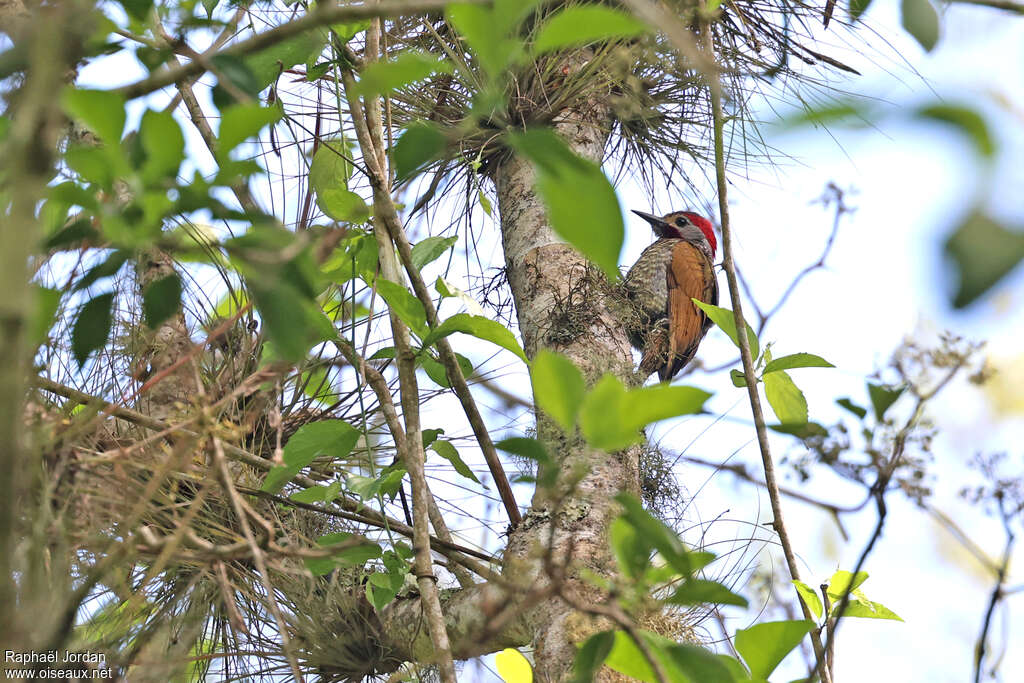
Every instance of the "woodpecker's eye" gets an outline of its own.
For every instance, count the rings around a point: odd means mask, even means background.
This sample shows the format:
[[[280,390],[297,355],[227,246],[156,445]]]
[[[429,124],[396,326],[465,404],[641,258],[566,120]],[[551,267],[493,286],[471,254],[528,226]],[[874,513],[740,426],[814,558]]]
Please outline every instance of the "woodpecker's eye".
[[[681,228],[685,227],[688,223],[688,221],[683,217],[678,217],[675,221],[676,226]]]

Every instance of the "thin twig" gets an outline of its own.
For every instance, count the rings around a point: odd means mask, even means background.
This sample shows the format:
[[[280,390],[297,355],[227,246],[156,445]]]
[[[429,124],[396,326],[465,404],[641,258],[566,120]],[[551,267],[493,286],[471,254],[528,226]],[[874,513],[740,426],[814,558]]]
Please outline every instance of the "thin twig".
[[[724,123],[722,104],[722,84],[717,70],[711,70],[704,73],[709,83],[714,127],[715,162],[723,247],[723,268],[726,272],[744,373],[765,476],[765,482],[773,514],[773,526],[778,536],[791,577],[796,582],[800,577],[796,556],[783,519],[781,497],[768,440],[767,429],[755,376],[754,367],[746,325],[742,312],[742,303],[733,256],[732,237],[729,218],[723,133]],[[818,671],[823,683],[832,683],[824,663],[824,649],[821,642],[819,627],[811,631],[811,642],[819,663]],[[714,39],[710,30],[704,30],[706,52],[710,55],[714,55]],[[813,621],[814,617],[805,603],[797,596],[806,620]]]
[[[334,23],[347,22],[376,17],[391,16],[444,10],[451,0],[383,0],[378,3],[354,5],[336,5],[329,3],[321,3],[312,11],[302,17],[257,34],[251,38],[237,43],[222,53],[238,57],[267,48],[306,31]],[[133,99],[161,89],[185,79],[197,76],[205,71],[204,62],[208,62],[219,50],[209,50],[201,54],[205,59],[163,69],[141,80],[114,90],[127,99]],[[490,0],[459,0],[468,4],[489,4]]]
[[[988,633],[995,610],[998,604],[1006,595],[1004,588],[1015,541],[1015,535],[1010,524],[1011,514],[1007,512],[1005,505],[1005,499],[1001,494],[998,498],[1000,511],[1006,536],[1006,540],[1001,561],[996,572],[996,580],[992,590],[983,621],[982,627],[975,645],[974,683],[980,683],[987,646]],[[992,672],[991,676],[995,677],[996,673]]]

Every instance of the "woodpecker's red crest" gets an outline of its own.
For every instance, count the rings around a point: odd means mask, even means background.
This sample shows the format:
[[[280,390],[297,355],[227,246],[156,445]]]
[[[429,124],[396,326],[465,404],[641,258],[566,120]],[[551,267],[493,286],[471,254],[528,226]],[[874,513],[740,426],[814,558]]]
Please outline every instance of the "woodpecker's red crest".
[[[644,251],[626,275],[623,288],[633,307],[633,313],[626,327],[632,345],[643,352],[639,368],[645,375],[657,371],[661,380],[672,379],[692,358],[712,322],[692,302],[692,298],[716,305],[718,301],[718,287],[712,263],[717,247],[717,241],[710,221],[691,211],[674,212],[660,218],[640,211],[633,211],[651,225],[658,239]]]

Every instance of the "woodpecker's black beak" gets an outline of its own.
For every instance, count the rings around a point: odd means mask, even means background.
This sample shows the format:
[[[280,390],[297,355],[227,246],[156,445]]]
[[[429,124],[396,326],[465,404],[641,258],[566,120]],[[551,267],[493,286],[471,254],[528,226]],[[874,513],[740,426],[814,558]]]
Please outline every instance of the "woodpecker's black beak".
[[[672,233],[671,227],[660,218],[651,214],[636,210],[632,210],[633,213],[639,216],[648,222],[656,234],[660,237],[665,237],[671,235]]]

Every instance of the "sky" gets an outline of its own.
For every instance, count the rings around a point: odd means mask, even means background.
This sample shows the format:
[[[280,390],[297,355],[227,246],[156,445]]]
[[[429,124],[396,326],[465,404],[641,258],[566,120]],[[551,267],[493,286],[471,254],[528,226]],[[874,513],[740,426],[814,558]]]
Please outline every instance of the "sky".
[[[1023,381],[1024,269],[1019,269],[969,310],[955,311],[948,305],[949,269],[942,256],[942,239],[977,203],[1024,226],[1024,20],[983,8],[955,6],[943,12],[943,37],[935,51],[927,55],[900,27],[896,0],[875,0],[865,17],[870,40],[847,47],[837,31],[821,34],[830,54],[862,71],[863,76],[838,79],[837,86],[878,99],[881,114],[863,127],[786,128],[766,102],[757,106],[768,143],[785,153],[770,166],[748,168],[732,177],[730,206],[737,260],[762,306],[769,308],[801,268],[818,260],[834,215],[815,202],[830,181],[843,189],[854,212],[845,216],[825,267],[809,275],[761,337],[774,343],[775,355],[804,351],[823,355],[838,368],[797,370],[792,375],[807,396],[812,419],[827,425],[843,416],[832,401],[842,395],[866,405],[863,378],[883,366],[906,335],[926,342],[945,329],[988,343],[987,352],[1002,376]],[[871,575],[863,591],[902,616],[906,623],[849,619],[841,628],[836,660],[837,680],[965,681],[971,676],[973,649],[991,584],[973,560],[925,514],[892,495],[887,529],[865,568]],[[993,557],[1002,549],[1000,524],[959,502],[956,491],[973,477],[965,463],[974,452],[1008,450],[1020,460],[1024,431],[1022,414],[999,414],[985,393],[961,381],[950,387],[934,405],[933,417],[941,432],[935,443],[937,481],[934,504],[948,513]],[[680,420],[657,428],[651,435],[669,449],[713,460],[759,464],[743,392],[732,387],[725,373],[696,373],[681,381],[715,391],[710,409],[725,418]],[[719,549],[750,533],[751,525],[772,519],[765,492],[696,466],[679,465],[675,472],[685,491],[694,496],[684,514],[691,542],[700,535]],[[786,519],[797,544],[805,580],[814,586],[838,568],[851,569],[875,521],[872,508],[844,520],[851,540],[844,544],[830,518],[814,508],[786,499]],[[916,106],[937,100],[975,104],[988,114],[1001,151],[989,167],[979,160],[968,142],[946,126],[922,122],[909,115]],[[1019,595],[1009,598],[994,628],[996,648],[1003,642],[1002,680],[1024,679],[1024,608]],[[623,208],[658,212],[716,203],[712,190],[698,198],[660,195],[653,199],[628,179],[618,189]],[[856,504],[863,493],[828,476],[815,476],[803,487],[792,477],[783,482],[815,497]],[[649,227],[627,212],[627,239],[621,262],[629,265],[650,241]],[[503,384],[528,396],[525,368],[501,357],[483,366],[503,370]],[[715,329],[700,349],[709,366],[734,359],[731,344]],[[82,80],[109,86],[138,77],[129,71],[113,72],[108,65],[83,69]],[[452,505],[485,507],[501,531],[501,513],[486,497],[449,488]],[[468,518],[460,527],[464,538],[496,549],[501,539]],[[496,399],[477,389],[491,425],[507,426],[510,417]],[[729,629],[749,626],[758,615],[727,608]],[[484,360],[491,352],[458,336],[456,349]],[[800,676],[803,666],[793,657],[779,671],[777,681]],[[771,562],[769,545],[755,543],[743,558]],[[773,437],[775,458],[795,451],[791,441]],[[465,670],[478,680],[496,680],[484,665]],[[508,433],[528,427],[528,416],[517,415]],[[483,249],[500,260],[496,242],[484,240]],[[528,503],[530,490],[521,484],[516,490],[521,504]],[[469,433],[457,422],[449,426],[450,435]],[[441,425],[451,421],[442,408],[435,415]],[[1010,585],[1024,582],[1019,573]]]

